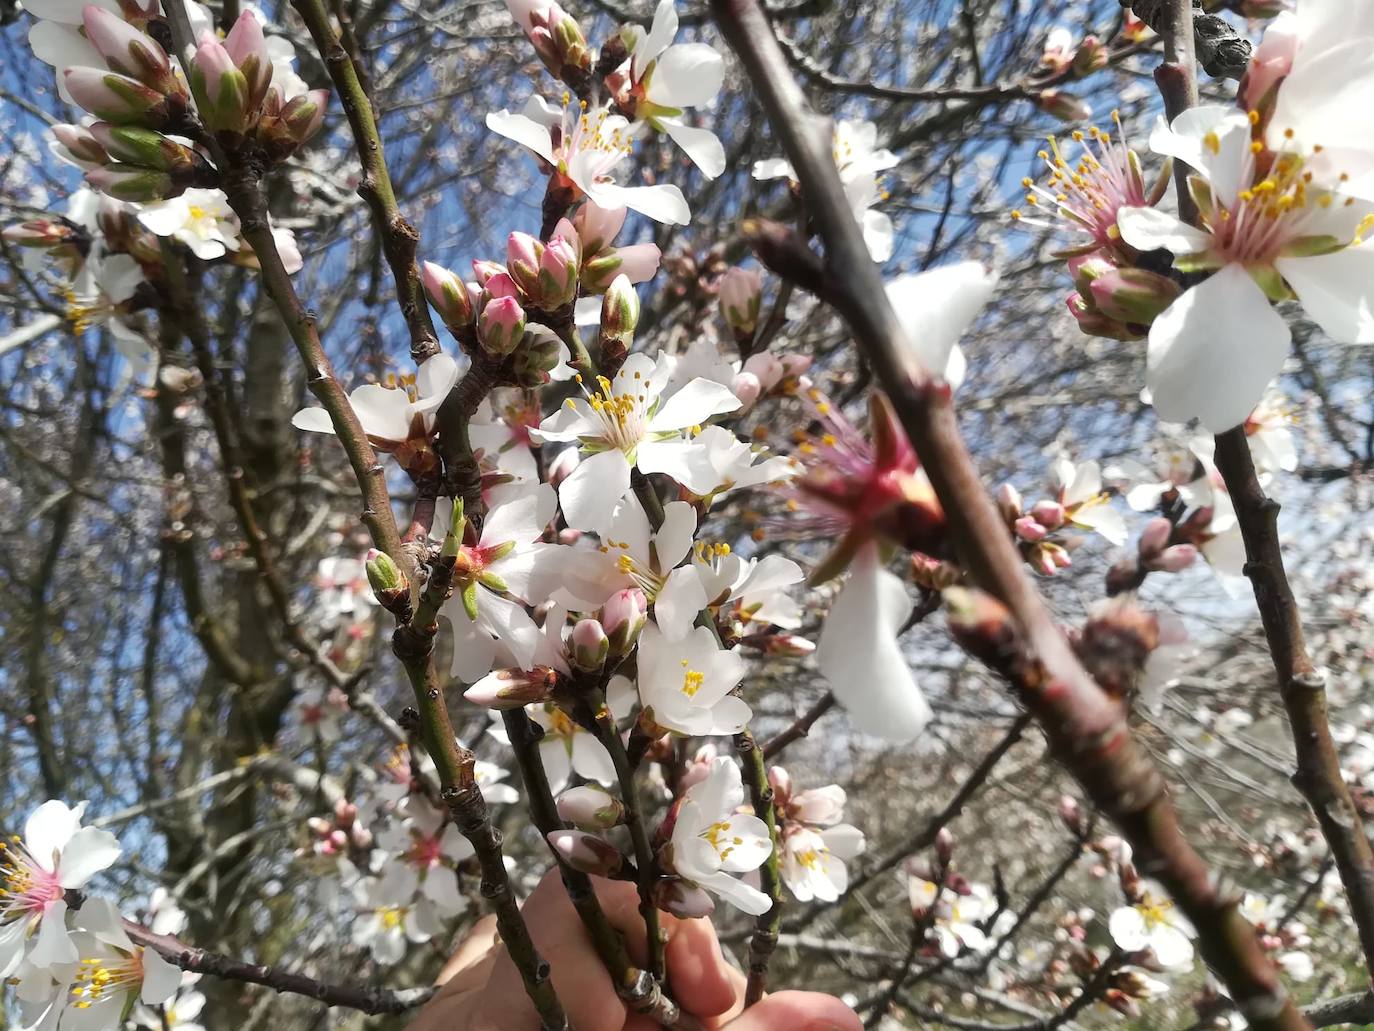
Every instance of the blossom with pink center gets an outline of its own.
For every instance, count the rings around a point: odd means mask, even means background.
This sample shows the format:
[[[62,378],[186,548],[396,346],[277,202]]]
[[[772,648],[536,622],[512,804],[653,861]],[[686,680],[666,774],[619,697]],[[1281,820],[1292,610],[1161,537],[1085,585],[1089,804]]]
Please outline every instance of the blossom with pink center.
[[[1147,207],[1156,202],[1147,192],[1139,157],[1127,144],[1119,115],[1113,112],[1117,133],[1115,137],[1094,126],[1086,132],[1074,131],[1071,139],[1080,149],[1076,156],[1053,135],[1048,138],[1049,149],[1037,153],[1051,173],[1045,183],[1037,183],[1029,177],[1022,180],[1027,208],[1012,211],[1011,218],[1023,224],[1049,228],[1049,217],[1055,216],[1085,240],[1068,253],[1078,254],[1101,250],[1110,254],[1122,251],[1121,233],[1117,226],[1117,213],[1124,207]]]
[[[0,843],[0,978],[8,978],[26,960],[37,968],[76,963],[80,957],[66,925],[66,890],[83,888],[92,877],[112,864],[122,852],[112,833],[80,825],[86,802],[70,808],[57,799],[43,803],[27,820],[22,838]]]
[[[604,209],[627,207],[666,224],[686,225],[691,213],[679,188],[670,184],[630,187],[616,184],[611,173],[633,151],[629,121],[607,109],[591,112],[575,104],[565,95],[563,108],[556,108],[533,96],[519,115],[505,110],[488,114],[486,124],[491,130],[527,147],[558,173],[566,184]]]
[[[447,821],[445,812],[418,798],[411,798],[406,807],[406,819],[394,822],[376,836],[378,847],[393,855],[383,870],[384,894],[397,899],[430,903],[441,916],[454,916],[465,908],[465,901],[459,889],[455,866],[475,854],[472,846],[453,823]]]
[[[1168,249],[1181,272],[1213,274],[1181,295],[1150,327],[1146,381],[1160,418],[1179,423],[1197,417],[1209,431],[1220,432],[1243,423],[1281,369],[1289,351],[1290,330],[1270,302],[1297,298],[1309,314],[1334,340],[1344,343],[1374,343],[1374,243],[1366,244],[1362,235],[1374,221],[1374,206],[1320,186],[1299,154],[1266,150],[1260,116],[1217,105],[1186,110],[1169,127],[1161,123],[1150,140],[1153,149],[1198,169],[1189,185],[1200,210],[1198,227],[1155,208],[1129,207],[1119,213],[1119,225],[1124,241],[1141,250]]]

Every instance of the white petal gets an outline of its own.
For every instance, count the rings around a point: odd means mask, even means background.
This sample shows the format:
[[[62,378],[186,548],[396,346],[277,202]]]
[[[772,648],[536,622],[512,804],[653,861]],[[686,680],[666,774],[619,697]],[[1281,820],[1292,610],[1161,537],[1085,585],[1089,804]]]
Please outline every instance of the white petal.
[[[726,155],[721,142],[712,130],[687,125],[677,118],[659,118],[656,123],[688,156],[707,178],[713,179],[722,174],[726,166]]]
[[[659,570],[675,568],[690,552],[697,527],[696,510],[688,502],[670,502],[664,509],[663,521],[654,537],[654,547]]]
[[[759,180],[768,180],[778,178],[796,179],[794,169],[786,159],[776,158],[756,161],[752,169],[752,177]]]
[[[559,497],[565,518],[571,528],[592,531],[607,524],[616,505],[630,488],[630,466],[624,454],[618,448],[586,457],[560,486]]]
[[[38,931],[28,954],[28,961],[39,967],[51,967],[61,964],[75,964],[79,959],[79,953],[66,927],[67,903],[60,899],[49,905],[41,919]]]
[[[1149,938],[1150,947],[1161,965],[1171,970],[1186,969],[1192,966],[1194,955],[1193,945],[1182,931],[1174,927],[1166,925],[1152,929]]]
[[[679,22],[675,7],[675,0],[660,0],[649,31],[640,37],[633,49],[634,64],[637,72],[641,73],[648,62],[654,60],[668,48],[677,33]]]
[[[24,843],[33,858],[46,870],[55,871],[60,854],[79,827],[86,803],[69,808],[59,800],[49,800],[38,807],[29,817],[25,825],[23,837]]]
[[[718,873],[700,882],[702,886],[747,914],[757,916],[768,912],[772,906],[772,901],[769,896],[726,873]]]
[[[650,101],[661,106],[678,109],[708,105],[716,96],[724,82],[724,62],[722,56],[708,44],[698,43],[672,45],[660,56],[654,69],[647,94]]]
[[[376,384],[364,384],[351,392],[349,400],[365,431],[371,436],[390,441],[405,441],[409,435],[410,425],[410,403],[405,391],[386,387]]]
[[[1147,358],[1147,380],[1159,418],[1178,423],[1197,417],[1210,432],[1217,433],[1242,423],[1261,399],[1267,386],[1280,371],[1289,348],[1290,334],[1284,320],[1273,310],[1267,298],[1242,267],[1232,263],[1180,296],[1151,326]]]
[[[735,411],[740,407],[740,401],[727,386],[702,378],[697,378],[688,383],[668,399],[650,421],[649,426],[652,431],[658,432],[682,429],[706,423],[711,417]]]
[[[894,251],[895,243],[895,229],[891,219],[887,214],[870,207],[864,211],[860,219],[865,243],[874,262],[880,264],[890,259]]]
[[[415,405],[417,410],[430,411],[436,409],[457,382],[463,370],[463,366],[451,355],[441,353],[428,359],[419,366],[416,376],[416,385],[419,396],[422,400]]]
[[[557,161],[552,146],[548,128],[524,114],[514,114],[504,109],[498,112],[489,113],[486,118],[486,124],[489,129],[528,148],[550,164],[556,165]]]
[[[695,566],[689,565],[673,570],[664,586],[659,592],[654,604],[654,618],[665,636],[670,639],[678,639],[689,633],[699,612],[706,606],[708,599]]]
[[[141,1001],[147,1005],[157,1005],[165,1002],[174,996],[181,984],[181,969],[171,964],[153,948],[145,948],[142,953],[143,969],[143,980],[140,995]]]
[[[895,635],[911,613],[912,603],[901,580],[880,567],[876,545],[868,544],[857,554],[846,583],[833,604],[822,631],[817,650],[818,665],[858,731],[893,740],[909,740],[919,734],[931,717],[931,709],[914,681]]]
[[[1367,344],[1374,340],[1374,244],[1364,244],[1325,255],[1302,258],[1280,258],[1275,265],[1298,296],[1308,314],[1337,342]]]
[[[707,451],[695,440],[679,438],[660,441],[646,441],[639,446],[636,453],[636,464],[643,473],[665,473],[695,494],[704,496],[719,485],[719,477]]]
[[[83,887],[92,876],[112,865],[122,852],[117,838],[107,831],[86,827],[75,832],[63,849],[61,859],[57,873],[62,887],[71,889]]]
[[[323,407],[310,407],[299,411],[292,417],[292,425],[300,430],[333,434],[335,431],[329,414]]]
[[[580,184],[589,197],[601,207],[627,207],[661,223],[672,225],[687,225],[690,221],[690,209],[680,189],[672,184],[631,187],[599,182]]]
[[[1150,145],[1155,152],[1177,158],[1200,172],[1212,186],[1214,194],[1229,205],[1242,187],[1242,177],[1254,168],[1250,150],[1250,127],[1246,113],[1233,106],[1219,105],[1203,105],[1184,111],[1167,127],[1161,122],[1151,134]]]
[[[990,298],[998,281],[997,275],[976,262],[964,262],[932,269],[918,274],[899,277],[886,286],[888,297],[907,334],[913,354],[925,369],[943,377],[954,387],[962,377],[960,363],[963,357],[955,358],[957,342]]]
[[[1147,207],[1125,207],[1118,212],[1118,226],[1125,242],[1142,251],[1164,248],[1176,255],[1205,253],[1213,243],[1210,235],[1157,208]]]
[[[1142,950],[1148,945],[1149,937],[1143,915],[1134,906],[1125,906],[1114,911],[1109,919],[1109,931],[1115,944],[1124,951],[1131,952]]]
[[[610,785],[616,781],[616,774],[614,764],[607,749],[589,733],[581,732],[573,736],[571,762],[573,770],[581,776],[605,785]]]

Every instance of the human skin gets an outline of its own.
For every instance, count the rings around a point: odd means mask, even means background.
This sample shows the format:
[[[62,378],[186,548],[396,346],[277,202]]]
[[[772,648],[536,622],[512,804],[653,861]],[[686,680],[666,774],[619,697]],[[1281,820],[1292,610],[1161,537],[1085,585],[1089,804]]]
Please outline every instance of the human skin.
[[[814,992],[778,991],[743,1013],[744,976],[726,961],[709,919],[678,920],[662,912],[661,923],[668,936],[666,954],[669,988],[675,1000],[711,1031],[861,1031],[857,1015],[836,998]],[[522,909],[536,947],[550,965],[552,983],[575,1031],[656,1031],[661,1026],[646,1017],[627,1012],[554,870],[544,877]],[[497,937],[494,916],[479,921],[445,966],[438,979],[441,989],[410,1026],[413,1031],[538,1031],[539,1019],[522,986],[520,975]],[[645,935],[634,885],[596,878],[593,883],[609,922],[623,934],[636,963],[645,962]]]

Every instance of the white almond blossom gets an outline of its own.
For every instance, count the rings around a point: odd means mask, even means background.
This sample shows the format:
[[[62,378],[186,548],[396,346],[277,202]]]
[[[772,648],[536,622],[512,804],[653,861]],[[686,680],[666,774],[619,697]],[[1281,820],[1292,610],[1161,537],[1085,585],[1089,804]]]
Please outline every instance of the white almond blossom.
[[[302,729],[309,735],[317,738],[321,743],[328,744],[338,740],[341,731],[340,722],[349,710],[347,695],[337,687],[312,686],[304,689],[297,694],[293,706]]]
[[[466,907],[466,901],[460,891],[454,867],[475,854],[472,846],[453,823],[447,820],[447,814],[427,801],[411,797],[405,811],[405,819],[393,822],[376,835],[377,845],[392,856],[385,865],[382,879],[386,884],[378,889],[384,896],[431,904],[439,915],[446,917],[457,915]]]
[[[669,136],[708,178],[716,178],[726,169],[726,156],[720,140],[710,130],[686,125],[683,119],[684,109],[711,105],[724,82],[724,63],[720,54],[705,43],[673,43],[679,23],[674,0],[660,0],[651,27],[646,31],[638,25],[627,25],[622,34],[631,48],[628,72],[630,97],[636,119]]]
[[[909,740],[919,735],[931,718],[931,708],[913,677],[896,636],[914,610],[904,582],[881,566],[877,544],[870,541],[861,547],[852,562],[847,580],[832,604],[819,639],[816,653],[819,668],[857,731],[892,740]]]
[[[970,884],[964,894],[947,886],[942,889],[936,884],[917,875],[911,875],[908,886],[909,902],[914,912],[922,912],[934,905],[935,909],[932,931],[942,955],[952,959],[965,950],[982,953],[992,944],[980,924],[997,912],[998,905],[993,893],[983,884]]]
[[[607,580],[601,593],[604,598],[625,587],[638,587],[653,607],[654,618],[664,635],[673,639],[681,638],[690,630],[697,615],[707,605],[708,597],[695,563],[685,561],[691,556],[697,527],[696,510],[687,502],[672,502],[664,506],[662,524],[654,531],[638,498],[631,494],[620,500],[609,523],[602,531],[602,551],[612,562],[606,568]]]
[[[1153,150],[1184,162],[1198,171],[1193,191],[1201,206],[1199,228],[1155,208],[1123,208],[1118,219],[1123,240],[1142,251],[1168,248],[1180,270],[1213,273],[1177,299],[1150,326],[1146,382],[1160,418],[1179,423],[1197,417],[1210,432],[1221,432],[1243,423],[1281,369],[1289,351],[1290,329],[1269,302],[1297,297],[1309,315],[1338,343],[1374,343],[1374,244],[1363,243],[1361,233],[1368,228],[1371,206],[1338,192],[1327,192],[1308,180],[1303,160],[1294,153],[1279,154],[1263,172],[1254,146],[1257,129],[1242,110],[1216,105],[1191,109],[1178,116],[1170,127],[1161,123],[1150,138]]]
[[[203,1011],[206,1000],[204,994],[188,985],[187,975],[183,975],[180,990],[156,1011],[140,1002],[133,1011],[132,1018],[136,1025],[149,1031],[205,1031],[204,1026],[197,1019]]]
[[[137,218],[143,226],[158,236],[170,237],[184,244],[200,259],[209,260],[222,257],[229,251],[237,251],[240,247],[238,218],[229,205],[223,190],[193,188],[177,197],[141,205]]]
[[[805,574],[798,564],[775,552],[760,559],[742,557],[725,545],[696,542],[693,561],[709,605],[713,607],[730,607],[733,616],[744,623],[754,623],[760,626],[772,625],[784,629],[794,629],[802,625],[801,605],[786,593],[787,588],[803,582]]]
[[[400,386],[387,386],[373,383],[363,384],[350,392],[349,400],[372,444],[385,452],[397,452],[411,440],[426,440],[432,435],[437,411],[465,368],[450,355],[440,354],[426,360],[419,367],[413,381]],[[329,413],[323,407],[308,407],[297,412],[292,418],[292,425],[301,430],[331,434],[335,432]]]
[[[847,890],[849,877],[846,862],[855,858],[862,852],[864,841],[862,833],[852,826],[843,825],[817,830],[799,825],[784,835],[780,847],[780,871],[785,884],[798,902],[835,902]]]
[[[840,120],[834,124],[833,156],[855,219],[861,225],[870,254],[874,261],[880,263],[887,261],[893,253],[894,230],[890,217],[872,207],[887,198],[879,183],[879,174],[896,166],[900,160],[891,151],[877,146],[877,131],[875,123]],[[786,177],[796,181],[795,170],[785,158],[759,160],[753,167],[753,178],[763,180]]]
[[[757,869],[770,855],[772,846],[767,827],[759,817],[737,813],[745,798],[739,769],[729,757],[713,759],[706,777],[686,791],[676,812],[670,843],[671,867],[679,877],[721,898],[750,915],[760,915],[772,908],[769,896],[734,876]]]
[[[724,650],[708,627],[696,627],[680,639],[670,639],[652,622],[646,624],[640,638],[638,657],[638,674],[640,698],[646,717],[659,726],[689,736],[706,736],[738,733],[745,727],[752,714],[748,704],[730,693],[743,677],[745,665],[737,650]]]
[[[1138,903],[1116,909],[1109,918],[1109,930],[1112,938],[1118,947],[1127,952],[1138,952],[1149,948],[1162,968],[1177,971],[1191,969],[1194,958],[1194,948],[1191,940],[1195,935],[1193,928],[1170,901],[1158,893],[1146,890]]]
[[[95,875],[110,866],[122,852],[112,833],[80,825],[87,803],[69,807],[55,799],[41,804],[27,819],[22,837],[0,842],[0,951],[0,978],[10,977],[25,959],[38,968],[75,963],[80,957],[66,924],[67,909],[66,890],[83,888]]]
[[[565,551],[564,546],[538,541],[555,515],[557,499],[549,484],[511,484],[494,491],[477,545],[463,546],[458,554],[454,594],[440,609],[454,631],[452,674],[468,684],[488,674],[498,659],[527,670],[533,665],[541,633],[522,602],[543,600],[549,590],[544,578],[556,575],[557,564]],[[448,525],[443,505],[436,511],[436,526]]]
[[[690,210],[679,188],[671,183],[632,187],[617,184],[610,173],[632,152],[632,131],[626,118],[603,109],[592,113],[566,101],[560,110],[538,97],[531,97],[522,113],[516,114],[504,109],[487,115],[486,124],[491,130],[528,148],[602,209],[625,207],[667,224],[684,225],[690,221]]]
[[[700,454],[705,449],[685,431],[739,408],[741,403],[728,388],[698,377],[670,396],[663,396],[671,371],[670,363],[639,353],[630,355],[613,380],[598,376],[596,392],[589,392],[583,384],[584,397],[569,399],[561,409],[543,422],[536,433],[545,441],[580,441],[585,458],[559,487],[559,499],[569,525],[579,530],[595,530],[607,524],[617,504],[630,488],[632,467],[644,473],[665,473],[696,494],[706,494],[714,485],[714,470],[704,474]]]
[[[107,254],[101,241],[96,244],[66,290],[67,318],[75,334],[80,335],[93,326],[103,326],[109,330],[120,352],[129,362],[135,375],[141,375],[152,368],[155,356],[152,346],[146,336],[127,320],[126,302],[130,301],[146,277],[140,264],[128,254]]]
[[[138,1003],[148,1006],[160,1005],[173,996],[182,983],[182,971],[167,961],[154,949],[135,945],[125,932],[119,911],[106,900],[95,898],[86,901],[79,916],[83,929],[73,933],[73,940],[81,957],[71,977],[67,1005],[62,1014],[60,1028],[64,1031],[109,1031],[121,1025],[126,1014]]]
[[[1068,522],[1075,526],[1096,532],[1113,544],[1120,546],[1125,544],[1127,537],[1127,526],[1121,514],[1110,506],[1110,496],[1103,491],[1101,469],[1096,461],[1087,461],[1076,464],[1066,458],[1055,462],[1052,468],[1053,478],[1059,493],[1059,503],[1063,506]]]
[[[352,888],[357,912],[350,931],[354,946],[367,947],[378,964],[391,965],[403,959],[409,943],[423,944],[442,932],[443,928],[436,908],[426,900],[415,901],[413,888],[401,878],[370,877],[359,880]]]

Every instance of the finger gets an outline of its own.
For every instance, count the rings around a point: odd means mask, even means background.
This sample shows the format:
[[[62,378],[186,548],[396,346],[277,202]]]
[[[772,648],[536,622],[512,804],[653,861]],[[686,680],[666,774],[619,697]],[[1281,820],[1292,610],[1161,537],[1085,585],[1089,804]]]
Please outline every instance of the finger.
[[[647,939],[643,918],[639,910],[639,897],[637,887],[630,882],[593,877],[592,881],[596,896],[608,921],[623,937],[632,962],[642,968],[648,964]],[[673,932],[674,919],[668,914],[659,912],[658,916],[661,930]]]
[[[747,1010],[740,1017],[726,1025],[727,1031],[862,1031],[862,1024],[854,1011],[833,996],[807,992],[786,991],[770,996]]]
[[[626,1014],[609,975],[575,911],[556,870],[546,875],[521,909],[536,949],[549,965],[553,987],[573,1027],[590,1029],[621,1028]],[[503,950],[483,995],[482,1013],[492,1028],[514,1031],[538,1026],[537,1014],[525,993],[523,982],[508,953]]]
[[[453,990],[465,990],[482,986],[490,971],[482,969],[482,964],[488,957],[496,943],[496,923],[493,914],[480,919],[471,929],[458,948],[445,964],[436,980],[436,985],[447,986]]]
[[[742,994],[743,979],[740,975],[738,983],[732,975],[739,975],[725,958],[714,928],[709,918],[678,920],[666,948],[666,959],[669,987],[674,998],[696,1016],[708,1017],[726,1013]]]

